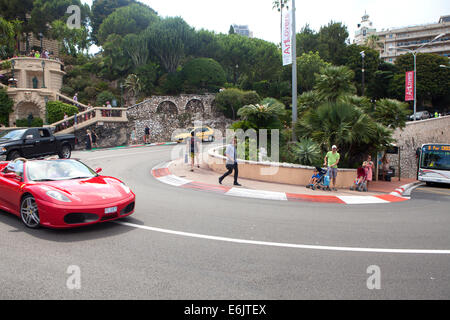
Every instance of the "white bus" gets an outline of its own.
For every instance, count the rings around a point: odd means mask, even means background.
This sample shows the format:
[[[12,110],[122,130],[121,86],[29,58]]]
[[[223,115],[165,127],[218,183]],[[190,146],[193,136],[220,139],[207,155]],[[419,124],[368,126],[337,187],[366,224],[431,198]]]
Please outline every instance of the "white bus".
[[[429,184],[433,182],[450,184],[450,144],[424,144],[421,149],[419,161],[418,178],[419,181],[423,181]]]

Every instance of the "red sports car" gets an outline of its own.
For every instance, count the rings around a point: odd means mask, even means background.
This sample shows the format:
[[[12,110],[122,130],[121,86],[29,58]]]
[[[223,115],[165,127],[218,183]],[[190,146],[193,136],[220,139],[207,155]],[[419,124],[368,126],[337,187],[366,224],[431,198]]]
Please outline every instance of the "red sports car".
[[[8,211],[20,217],[24,224],[30,228],[37,228],[41,226],[55,228],[66,228],[83,226],[122,218],[130,215],[134,212],[135,202],[135,194],[122,182],[116,178],[98,175],[101,169],[93,170],[81,162],[73,159],[47,160],[28,160],[20,158],[10,162],[0,162],[0,210]]]

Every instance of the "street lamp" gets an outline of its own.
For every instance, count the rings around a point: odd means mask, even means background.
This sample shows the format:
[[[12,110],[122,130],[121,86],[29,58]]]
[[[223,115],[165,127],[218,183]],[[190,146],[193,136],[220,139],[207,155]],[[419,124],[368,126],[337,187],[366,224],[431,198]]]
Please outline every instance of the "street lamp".
[[[391,50],[395,49],[402,51],[406,51],[412,54],[414,59],[414,121],[416,121],[416,113],[417,101],[416,97],[417,91],[417,75],[416,60],[416,56],[418,52],[418,50],[427,45],[431,44],[440,38],[445,35],[445,33],[441,33],[428,43],[425,43],[417,48],[418,49],[413,50],[405,48],[400,48],[396,47],[388,49]]]
[[[43,34],[41,31],[38,35],[40,39],[40,46],[41,50],[40,50],[42,54],[43,44]]]
[[[365,68],[364,61],[365,55],[365,51],[361,51],[360,54],[362,58],[362,96],[364,96],[365,86]]]
[[[42,88],[46,88],[45,85],[45,61],[42,61],[43,75]]]

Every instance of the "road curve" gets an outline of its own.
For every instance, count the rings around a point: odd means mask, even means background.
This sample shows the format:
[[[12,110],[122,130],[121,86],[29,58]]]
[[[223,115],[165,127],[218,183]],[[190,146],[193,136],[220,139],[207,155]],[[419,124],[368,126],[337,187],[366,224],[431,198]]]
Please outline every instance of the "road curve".
[[[74,152],[73,157],[77,157],[92,167],[103,167],[103,174],[118,177],[129,185],[137,195],[136,213],[121,224],[111,223],[80,229],[65,231],[25,229],[18,220],[4,213],[0,214],[0,232],[3,238],[0,253],[3,258],[0,264],[1,286],[0,298],[137,299],[281,299],[388,298],[441,299],[450,297],[450,276],[448,270],[450,254],[432,254],[435,250],[445,251],[450,249],[450,216],[448,212],[448,198],[428,200],[425,196],[405,202],[386,205],[345,206],[332,204],[298,203],[228,197],[218,194],[186,190],[162,184],[151,176],[150,170],[159,163],[169,160],[172,147],[147,147],[93,152]],[[78,290],[69,290],[66,285],[67,269],[72,264],[81,269],[82,287]],[[379,266],[381,274],[381,290],[367,289],[368,268],[374,265]],[[226,239],[237,239],[245,241],[218,241],[207,236]],[[263,243],[293,244],[297,246],[270,246]],[[365,250],[335,250],[331,248],[360,248]],[[396,250],[418,250],[412,254]],[[374,248],[386,251],[369,251]],[[331,250],[319,250],[325,246]]]

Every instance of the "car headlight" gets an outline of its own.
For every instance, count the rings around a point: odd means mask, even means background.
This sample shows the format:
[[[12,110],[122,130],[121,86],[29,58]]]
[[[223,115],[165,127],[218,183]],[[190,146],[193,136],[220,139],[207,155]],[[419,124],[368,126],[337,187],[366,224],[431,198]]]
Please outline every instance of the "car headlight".
[[[0,150],[1,152],[5,152],[8,150],[6,148],[2,147]]]
[[[47,191],[46,194],[50,197],[56,200],[63,202],[71,202],[71,200],[67,197],[61,193],[57,191],[51,190],[53,191]]]
[[[130,194],[131,193],[131,189],[123,183],[121,183],[121,185],[124,190],[127,194]]]

